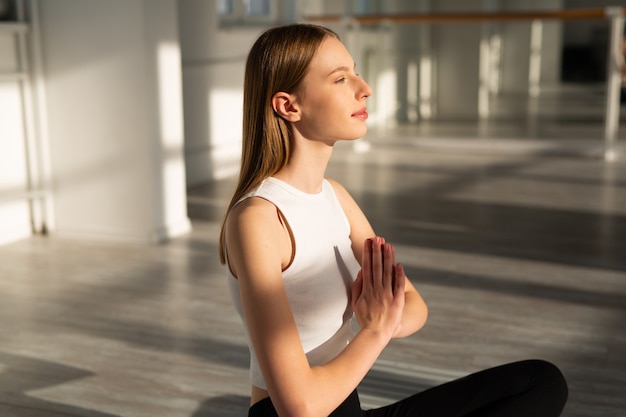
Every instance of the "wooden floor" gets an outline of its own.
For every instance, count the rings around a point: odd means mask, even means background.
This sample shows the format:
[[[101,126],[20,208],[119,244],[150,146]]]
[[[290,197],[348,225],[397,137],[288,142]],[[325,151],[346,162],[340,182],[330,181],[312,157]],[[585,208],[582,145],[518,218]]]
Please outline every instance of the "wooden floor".
[[[570,399],[563,415],[569,417],[626,417],[626,161],[608,164],[597,158],[537,152],[531,143],[518,144],[514,153],[492,146],[460,149],[451,142],[427,143],[398,137],[385,143],[372,138],[368,152],[354,153],[349,145],[337,148],[327,175],[343,182],[368,214],[377,232],[396,244],[398,255],[431,309],[427,327],[410,338],[392,342],[361,386],[362,402],[368,406],[382,404],[455,377],[490,366],[526,358],[545,358],[560,366],[570,385]],[[37,237],[0,247],[0,417],[53,417],[80,416],[103,417],[230,417],[245,415],[248,401],[247,353],[241,324],[231,306],[216,251],[218,224],[232,181],[222,181],[191,189],[189,210],[194,226],[192,234],[158,246],[79,241]]]

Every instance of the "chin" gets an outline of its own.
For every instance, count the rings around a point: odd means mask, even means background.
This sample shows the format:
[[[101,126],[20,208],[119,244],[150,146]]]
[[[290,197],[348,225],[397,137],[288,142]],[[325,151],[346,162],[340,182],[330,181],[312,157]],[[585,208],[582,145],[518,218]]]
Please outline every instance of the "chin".
[[[367,133],[367,129],[365,126],[364,128],[357,130],[355,130],[355,132],[353,134],[346,138],[346,140],[352,140],[350,141],[357,140],[363,138],[366,134]]]
[[[364,126],[360,126],[359,128],[344,129],[335,136],[334,137],[334,141],[355,141],[363,138],[366,134],[368,129]]]
[[[341,142],[349,142],[356,141],[363,138],[364,135],[360,135],[362,136],[349,136],[343,137],[337,141]]]

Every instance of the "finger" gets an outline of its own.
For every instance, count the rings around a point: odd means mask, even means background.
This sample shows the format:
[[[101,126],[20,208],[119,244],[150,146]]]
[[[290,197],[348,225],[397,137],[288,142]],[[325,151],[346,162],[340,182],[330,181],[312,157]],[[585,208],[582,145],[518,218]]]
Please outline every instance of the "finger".
[[[358,273],[356,278],[352,285],[351,290],[351,304],[354,308],[354,306],[356,302],[359,298],[362,292],[363,286],[363,278],[362,271],[361,269]]]
[[[362,291],[371,291],[372,285],[372,278],[371,274],[372,270],[372,247],[373,243],[372,239],[366,239],[364,243],[364,248],[362,258],[362,267],[361,271],[362,285]]]
[[[393,278],[394,274],[395,262],[392,245],[388,244],[384,244],[383,249],[383,274],[382,279],[383,287],[389,291],[393,293]]]
[[[384,288],[383,278],[384,274],[383,269],[383,254],[384,246],[381,242],[381,238],[375,238],[372,243],[372,278],[374,290],[378,291],[382,291]]]
[[[404,294],[405,290],[406,275],[402,264],[399,263],[395,265],[394,291],[394,295]]]

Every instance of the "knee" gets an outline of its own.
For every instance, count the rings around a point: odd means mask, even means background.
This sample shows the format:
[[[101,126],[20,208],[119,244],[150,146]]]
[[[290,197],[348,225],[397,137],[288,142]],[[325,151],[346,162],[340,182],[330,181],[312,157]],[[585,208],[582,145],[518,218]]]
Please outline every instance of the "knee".
[[[569,391],[566,379],[560,369],[552,363],[544,360],[529,360],[530,364],[534,369],[535,380],[537,384],[550,391],[554,398],[555,402],[560,402],[564,405],[567,400]]]

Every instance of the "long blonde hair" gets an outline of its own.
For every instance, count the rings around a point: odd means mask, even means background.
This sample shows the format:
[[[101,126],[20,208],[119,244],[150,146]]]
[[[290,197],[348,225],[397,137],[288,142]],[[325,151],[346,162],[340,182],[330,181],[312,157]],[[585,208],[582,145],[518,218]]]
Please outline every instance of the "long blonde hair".
[[[237,186],[226,211],[221,230],[219,251],[221,264],[225,264],[225,224],[227,216],[240,199],[263,181],[277,172],[287,164],[290,154],[291,131],[287,122],[275,114],[271,101],[273,95],[278,92],[295,93],[307,72],[309,64],[323,40],[328,36],[339,37],[336,33],[325,27],[308,24],[292,24],[267,30],[256,41],[252,47],[247,58],[244,81],[242,148],[241,166]]]

